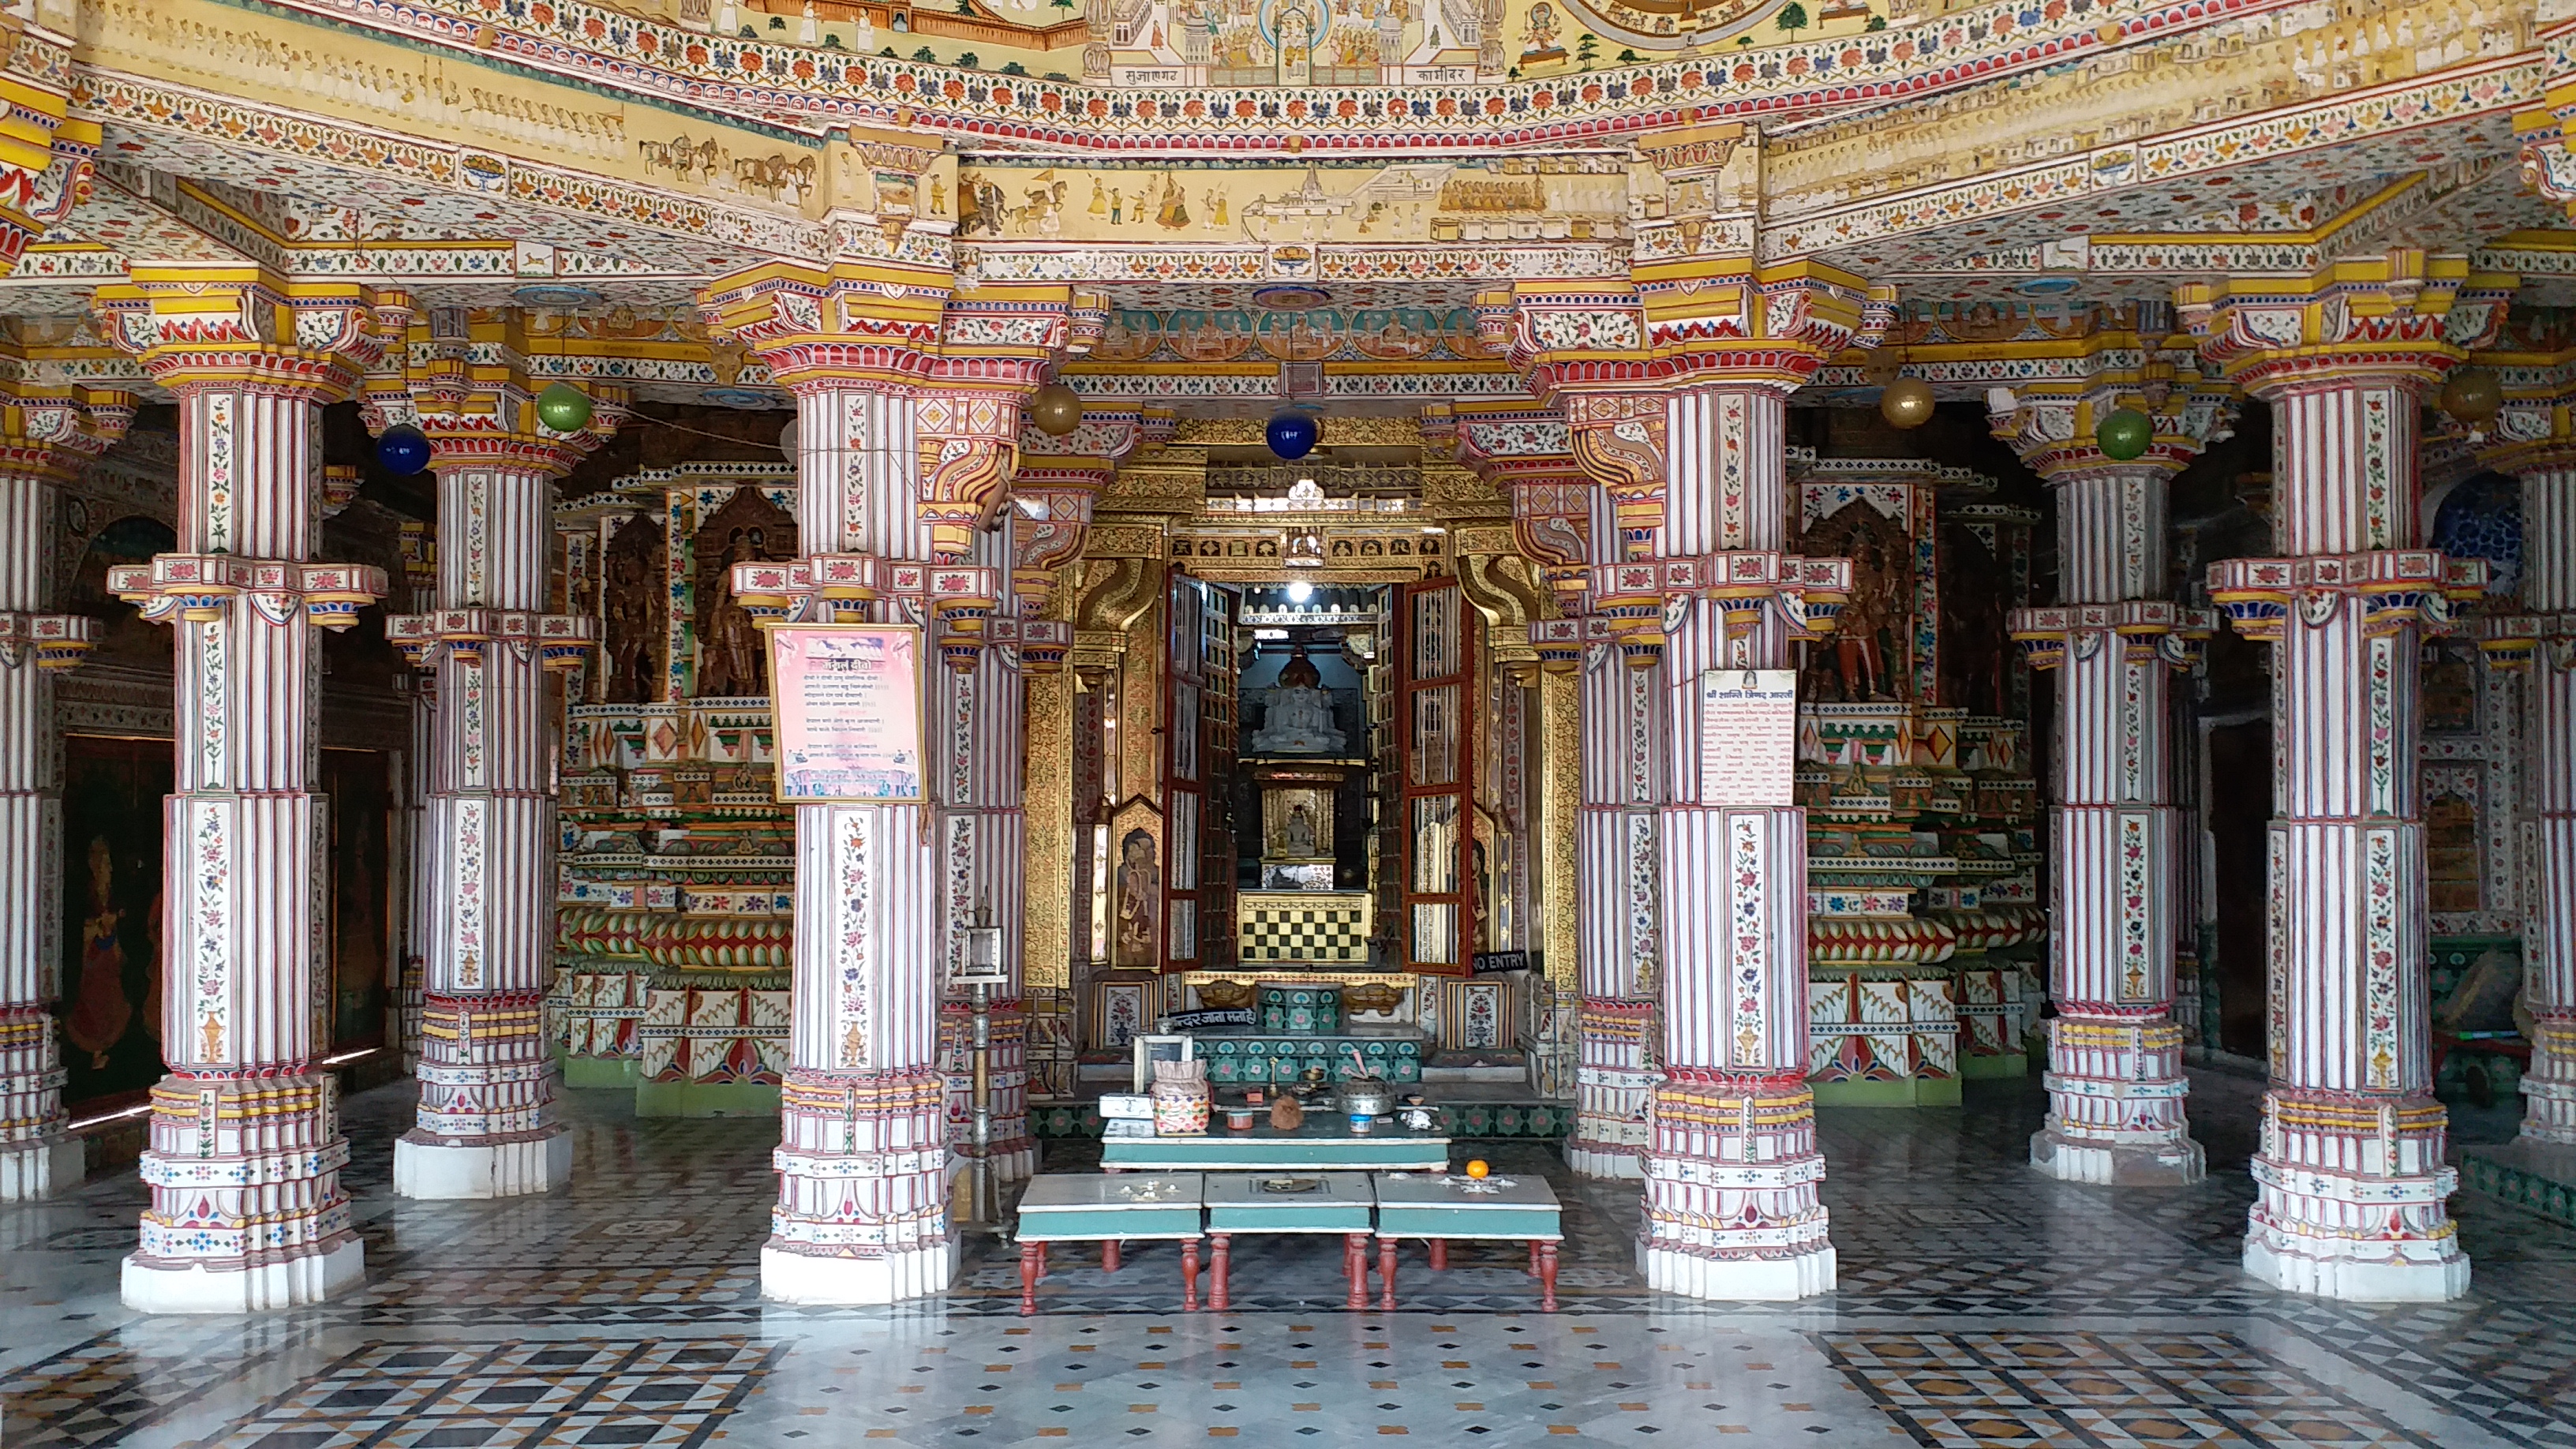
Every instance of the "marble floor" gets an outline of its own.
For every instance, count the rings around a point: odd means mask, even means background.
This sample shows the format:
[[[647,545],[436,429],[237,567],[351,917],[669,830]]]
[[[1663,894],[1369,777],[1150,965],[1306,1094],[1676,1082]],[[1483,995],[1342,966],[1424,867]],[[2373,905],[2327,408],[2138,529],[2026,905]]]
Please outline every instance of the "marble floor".
[[[1699,1305],[1645,1293],[1629,1263],[1633,1194],[1568,1179],[1544,1147],[1496,1144],[1499,1169],[1549,1172],[1569,1206],[1562,1312],[1542,1315],[1515,1253],[1460,1251],[1436,1277],[1414,1252],[1400,1268],[1401,1312],[1346,1312],[1336,1252],[1247,1239],[1229,1312],[1180,1314],[1172,1249],[1145,1245],[1113,1276],[1060,1252],[1037,1318],[1019,1318],[1012,1256],[987,1240],[970,1248],[959,1287],[939,1301],[886,1310],[798,1310],[762,1304],[755,1271],[770,1192],[767,1123],[632,1120],[622,1095],[575,1094],[576,1182],[553,1197],[492,1204],[417,1204],[390,1195],[390,1145],[410,1116],[406,1087],[378,1089],[346,1104],[370,1284],[345,1301],[257,1319],[146,1319],[118,1305],[115,1274],[143,1194],[129,1175],[94,1182],[68,1200],[0,1210],[0,1445],[335,1449],[352,1446],[1015,1444],[1341,1444],[1403,1436],[1450,1445],[1728,1443],[1768,1446],[2199,1445],[2576,1446],[2576,1233],[2470,1196],[2455,1200],[2477,1272],[2473,1295],[2452,1305],[2365,1309],[2273,1294],[2236,1271],[2256,1089],[2250,1082],[2201,1076],[2193,1109],[2216,1171],[2198,1189],[2118,1192],[2042,1181],[2020,1159],[2042,1107],[2033,1083],[1972,1084],[1964,1111],[1827,1111],[1823,1120],[1841,1291],[1800,1306]],[[1082,1146],[1055,1145],[1055,1166],[1079,1164]]]

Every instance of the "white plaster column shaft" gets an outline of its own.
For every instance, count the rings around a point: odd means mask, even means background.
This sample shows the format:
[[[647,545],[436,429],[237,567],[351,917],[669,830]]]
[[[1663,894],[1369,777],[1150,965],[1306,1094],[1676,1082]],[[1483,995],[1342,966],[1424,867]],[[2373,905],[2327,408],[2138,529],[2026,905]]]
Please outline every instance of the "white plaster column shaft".
[[[18,626],[0,655],[0,1202],[40,1198],[79,1183],[84,1172],[82,1143],[66,1134],[61,1092],[65,1082],[54,1002],[59,993],[62,918],[61,799],[64,757],[54,718],[53,664],[27,635],[52,598],[54,534],[53,481],[41,465],[0,453],[0,613]]]
[[[245,1312],[312,1303],[362,1279],[363,1253],[338,1176],[349,1154],[337,1120],[335,1080],[316,1066],[324,913],[324,803],[313,791],[320,656],[313,623],[347,615],[384,586],[374,569],[309,566],[320,525],[320,405],[356,379],[314,366],[309,355],[251,353],[210,376],[193,357],[160,378],[181,400],[178,552],[111,575],[111,586],[176,628],[176,789],[166,808],[164,1047],[172,1072],[156,1088],[141,1175],[151,1191],[138,1249],[123,1264],[123,1301],[143,1311]]]
[[[1652,1091],[1639,1262],[1651,1287],[1703,1298],[1791,1300],[1832,1291],[1838,1270],[1819,1191],[1825,1172],[1808,1084],[1806,812],[1789,802],[1752,804],[1710,795],[1703,773],[1703,677],[1711,671],[1794,668],[1794,581],[1788,594],[1692,597],[1678,615],[1667,606],[1668,640],[1653,678],[1657,702],[1649,728],[1658,739],[1662,1079]],[[1784,441],[1788,379],[1766,376],[1679,391],[1666,403],[1667,499],[1656,557],[1708,561],[1711,578],[1738,578],[1757,564],[1795,579],[1798,561],[1783,559],[1790,508]]]
[[[795,806],[797,860],[790,1058],[782,1093],[779,1199],[761,1261],[763,1295],[778,1301],[825,1304],[886,1303],[943,1290],[958,1262],[946,1201],[950,1156],[939,1048],[946,848],[929,806],[918,804],[808,804]],[[822,375],[798,381],[798,537],[807,552],[918,561],[931,557],[929,528],[920,515],[916,399],[907,388]],[[818,605],[854,621],[913,622],[898,603]],[[947,697],[932,650],[918,666],[932,700]]]
[[[2533,891],[2526,905],[2523,954],[2526,997],[2534,1022],[2533,1054],[2521,1084],[2527,1109],[2519,1134],[2528,1141],[2576,1148],[2576,461],[2555,459],[2522,472],[2522,607],[2544,622],[2525,680],[2525,740],[2529,744],[2524,853]]]
[[[547,562],[554,477],[572,460],[548,446],[477,445],[471,434],[453,440],[433,432],[439,504],[432,725],[419,866],[428,884],[417,1122],[395,1145],[394,1186],[404,1197],[478,1200],[550,1191],[570,1179],[571,1148],[556,1107],[558,1069],[547,1047],[542,999],[553,954],[556,898],[555,716],[544,643],[533,623],[549,605]]]

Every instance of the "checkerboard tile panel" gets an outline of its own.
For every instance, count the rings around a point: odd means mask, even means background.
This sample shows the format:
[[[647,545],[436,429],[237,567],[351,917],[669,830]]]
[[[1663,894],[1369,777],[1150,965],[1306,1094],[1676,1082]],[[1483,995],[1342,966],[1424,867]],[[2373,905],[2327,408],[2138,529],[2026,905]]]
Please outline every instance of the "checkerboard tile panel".
[[[2208,1331],[2155,1333],[1843,1331],[1813,1335],[1827,1359],[1919,1444],[1959,1449],[1998,1445],[2349,1445],[2377,1449],[2431,1449],[2438,1443],[2228,1333]]]
[[[1298,963],[1363,964],[1367,959],[1368,911],[1363,907],[1274,907],[1245,904],[1238,906],[1238,957],[1243,964]]]
[[[491,1345],[371,1343],[277,1397],[199,1449],[468,1449],[472,1446],[700,1446],[706,1444],[786,1350],[786,1346],[722,1339],[507,1341]]]

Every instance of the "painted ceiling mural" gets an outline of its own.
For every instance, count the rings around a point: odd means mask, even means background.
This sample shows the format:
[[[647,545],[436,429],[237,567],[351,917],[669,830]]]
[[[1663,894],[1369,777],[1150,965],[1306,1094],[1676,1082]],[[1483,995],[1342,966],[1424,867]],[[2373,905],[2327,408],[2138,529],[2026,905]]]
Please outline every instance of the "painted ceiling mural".
[[[1800,0],[923,0],[653,0],[630,8],[647,18],[723,37],[790,44],[825,52],[933,62],[1006,75],[1149,88],[1453,83],[1582,74],[1690,54],[1749,49],[1882,29],[1894,18],[1912,18],[1900,0]],[[2075,0],[2048,0],[2031,13],[2062,12]]]

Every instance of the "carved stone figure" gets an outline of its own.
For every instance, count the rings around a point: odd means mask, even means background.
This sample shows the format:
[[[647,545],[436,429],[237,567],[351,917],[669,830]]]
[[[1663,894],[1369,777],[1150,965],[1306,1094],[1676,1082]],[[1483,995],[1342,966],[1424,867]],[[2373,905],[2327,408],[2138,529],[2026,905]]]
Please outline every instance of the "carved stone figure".
[[[1150,833],[1140,828],[1130,830],[1122,840],[1117,892],[1117,919],[1114,964],[1121,966],[1158,964],[1157,938],[1161,885],[1155,841]]]
[[[733,594],[732,569],[742,562],[789,560],[796,552],[794,520],[755,488],[742,488],[708,518],[696,535],[695,614],[698,656],[693,695],[702,698],[737,698],[763,695],[767,690],[766,643],[751,615]]]
[[[1266,692],[1266,712],[1263,728],[1251,738],[1251,752],[1263,754],[1333,754],[1347,748],[1347,736],[1334,728],[1331,695],[1321,687],[1320,674],[1300,644],[1281,670],[1277,685]]]
[[[606,644],[603,700],[610,703],[651,703],[659,697],[658,643],[663,633],[664,594],[658,576],[664,553],[664,532],[652,519],[640,516],[626,522],[612,536],[603,561],[604,582],[602,604]]]

